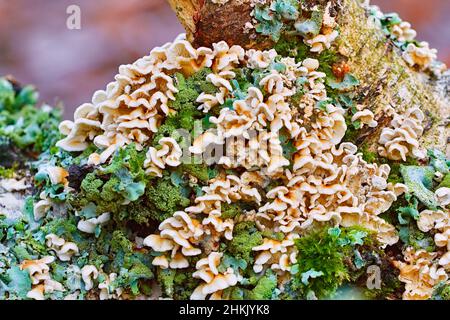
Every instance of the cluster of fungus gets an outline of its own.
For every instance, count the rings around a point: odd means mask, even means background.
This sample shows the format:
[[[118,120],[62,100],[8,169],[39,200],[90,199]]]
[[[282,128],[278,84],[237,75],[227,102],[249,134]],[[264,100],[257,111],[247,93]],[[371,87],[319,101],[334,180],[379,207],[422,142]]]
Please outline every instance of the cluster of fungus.
[[[330,2],[322,8],[301,8],[296,1],[272,1],[254,1],[252,15],[256,31],[276,38],[284,28],[292,28],[309,50],[305,57],[293,57],[273,49],[264,51],[229,45],[225,42],[214,43],[210,48],[194,48],[183,34],[132,64],[121,66],[113,82],[94,94],[91,102],[82,105],[74,112],[74,120],[61,121],[55,148],[48,149],[34,165],[36,190],[27,200],[24,219],[13,222],[0,220],[0,240],[10,246],[12,233],[24,242],[14,252],[0,248],[0,270],[6,270],[6,289],[23,284],[18,298],[43,299],[149,299],[153,298],[192,299],[291,299],[320,298],[332,295],[356,270],[359,274],[374,261],[388,264],[399,273],[397,287],[404,283],[403,299],[432,298],[438,286],[448,285],[450,234],[449,216],[450,194],[449,163],[439,151],[422,149],[419,142],[424,130],[424,113],[415,106],[402,113],[393,112],[389,126],[380,130],[376,152],[370,158],[356,142],[347,140],[349,126],[360,129],[377,127],[378,122],[373,112],[362,103],[340,103],[336,92],[350,90],[359,84],[347,66],[342,68],[342,77],[335,77],[328,72],[332,67],[321,57],[329,53],[338,34]],[[422,69],[429,66],[419,49],[409,49],[415,33],[406,22],[388,25],[398,42],[408,43],[404,56]],[[29,180],[8,179],[7,188],[19,191],[29,188]],[[404,250],[404,260],[388,257],[384,250],[397,246]],[[0,293],[13,297],[12,289]],[[427,242],[426,235],[432,235],[435,239]],[[31,232],[23,233],[25,223]],[[416,233],[423,237],[416,242]]]
[[[441,282],[445,283],[448,279],[448,275],[445,269],[437,264],[435,260],[437,254],[428,252],[421,250],[416,251],[411,248],[407,248],[405,253],[404,262],[395,261],[395,265],[400,269],[400,274],[399,279],[406,284],[403,298],[407,300],[423,300],[428,299],[432,296],[435,286]]]
[[[395,114],[389,126],[391,127],[383,128],[379,141],[380,146],[378,152],[382,156],[392,160],[401,160],[405,161],[408,156],[414,157],[420,159],[426,158],[426,150],[421,148],[418,140],[422,135],[424,131],[422,123],[424,119],[424,113],[418,108],[413,108],[402,114]]]
[[[421,71],[430,71],[437,75],[442,74],[446,69],[446,65],[437,60],[437,50],[430,48],[429,43],[425,41],[416,41],[417,32],[412,27],[410,23],[402,20],[396,13],[383,14],[378,6],[370,5],[368,1],[365,5],[370,13],[371,21],[374,22],[381,27],[385,34],[389,36],[402,51],[402,56],[406,63],[411,67],[416,68]]]
[[[316,102],[327,101],[324,83],[325,74],[317,71],[319,64],[316,59],[307,59],[300,62],[277,56],[275,51],[264,52],[253,50],[247,52],[239,46],[230,47],[224,42],[213,45],[213,49],[203,48],[194,49],[182,36],[173,42],[155,50],[132,65],[121,67],[115,82],[108,85],[107,90],[95,93],[92,104],[82,106],[77,110],[74,122],[66,121],[60,125],[61,132],[68,135],[57,144],[68,151],[83,151],[91,141],[101,150],[90,155],[88,163],[98,155],[102,162],[106,162],[116,149],[132,143],[138,150],[144,148],[166,117],[175,112],[167,101],[174,100],[178,90],[174,84],[173,73],[180,72],[186,77],[203,68],[211,68],[211,73],[205,78],[216,87],[218,93],[206,100],[207,94],[202,91],[196,101],[204,114],[214,108],[221,108],[217,115],[207,118],[213,126],[196,137],[189,148],[193,155],[201,155],[210,147],[225,146],[227,153],[216,160],[218,174],[203,187],[201,194],[193,199],[193,204],[161,222],[158,232],[145,238],[143,244],[162,254],[151,262],[159,268],[184,269],[190,267],[189,257],[218,257],[221,242],[233,239],[234,219],[222,217],[222,206],[242,201],[252,204],[256,214],[249,220],[254,221],[260,230],[284,234],[280,240],[264,238],[262,244],[251,249],[257,253],[253,270],[262,272],[271,267],[283,280],[296,260],[294,238],[316,223],[330,222],[332,226],[350,227],[360,225],[375,233],[382,245],[392,244],[399,240],[394,227],[379,217],[406,189],[405,185],[388,183],[389,166],[366,163],[354,144],[348,142],[340,144],[346,131],[345,110],[328,102],[323,109],[316,108]],[[165,137],[157,140],[157,147],[149,147],[144,164],[148,175],[162,176],[162,170],[181,166],[182,149],[174,138]],[[257,75],[256,81],[237,95],[232,84],[238,68],[245,68]],[[226,288],[207,286],[202,291],[205,297]],[[282,141],[293,146],[290,158],[283,154]],[[226,172],[241,168],[248,170],[239,177]],[[294,106],[291,98],[300,91],[304,93]],[[203,269],[204,265],[199,259],[195,269]],[[223,106],[228,99],[232,100],[229,107]],[[270,180],[280,184],[272,186]],[[193,295],[199,297],[198,289]],[[83,112],[89,107],[90,113]],[[209,269],[214,269],[209,261]]]

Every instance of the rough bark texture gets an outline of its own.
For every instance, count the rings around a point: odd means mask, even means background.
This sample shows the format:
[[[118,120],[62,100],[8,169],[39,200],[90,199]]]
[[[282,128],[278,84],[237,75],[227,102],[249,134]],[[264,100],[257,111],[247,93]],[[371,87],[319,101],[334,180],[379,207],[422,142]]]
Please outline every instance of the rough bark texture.
[[[421,142],[425,147],[435,146],[446,152],[450,156],[449,140],[450,136],[449,120],[450,114],[449,90],[450,86],[450,72],[439,79],[433,79],[410,68],[403,59],[400,52],[383,34],[378,28],[370,27],[366,13],[358,0],[333,0],[333,5],[340,28],[340,36],[336,43],[336,49],[346,59],[354,75],[360,80],[361,84],[357,93],[361,100],[374,111],[379,124],[377,128],[362,132],[358,139],[357,144],[365,143],[375,149],[379,131],[388,124],[391,119],[384,114],[383,109],[389,104],[399,112],[413,106],[420,106],[427,117],[426,131]],[[265,49],[273,44],[268,38],[257,34],[253,30],[249,32],[245,30],[245,24],[251,21],[251,11],[250,0],[230,0],[223,4],[216,4],[209,0],[169,0],[187,31],[189,39],[197,46],[209,46],[213,43],[224,40],[231,44],[237,44],[247,48]],[[326,0],[306,0],[307,4],[312,6],[329,2]]]
[[[387,40],[380,30],[369,26],[365,13],[356,0],[343,0],[341,12],[338,16],[341,35],[338,39],[337,44],[339,52],[348,58],[353,74],[362,82],[358,93],[365,98],[365,102],[375,113],[379,120],[379,127],[373,132],[366,132],[366,137],[361,137],[371,142],[380,135],[374,134],[388,124],[389,118],[384,117],[382,110],[389,104],[399,112],[413,106],[420,106],[427,118],[425,127],[426,131],[420,142],[425,147],[435,146],[450,153],[448,142],[450,135],[448,120],[450,116],[450,107],[448,93],[450,81],[450,75],[448,71],[441,79],[432,79],[421,73],[415,71],[408,66],[401,56],[400,50]]]
[[[223,40],[232,45],[237,44],[246,48],[255,47],[268,47],[273,43],[266,37],[260,37],[254,31],[244,32],[246,23],[251,21],[251,11],[250,0],[232,0],[222,4],[216,4],[209,0],[168,0],[187,32],[189,40],[197,47],[204,46],[208,46],[212,43]]]
[[[203,0],[168,0],[168,1],[172,8],[176,13],[178,18],[186,30],[188,35],[190,36],[194,34],[196,29],[196,22],[198,19],[198,13],[203,5],[205,1]]]

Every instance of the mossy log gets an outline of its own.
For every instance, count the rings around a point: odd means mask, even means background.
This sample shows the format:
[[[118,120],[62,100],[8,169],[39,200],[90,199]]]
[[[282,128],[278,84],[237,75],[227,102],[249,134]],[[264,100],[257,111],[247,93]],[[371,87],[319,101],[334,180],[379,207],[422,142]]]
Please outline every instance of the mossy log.
[[[383,33],[381,29],[369,23],[366,11],[358,0],[332,0],[332,8],[339,26],[340,35],[335,44],[335,48],[350,67],[352,74],[359,79],[361,84],[357,90],[358,101],[366,105],[376,114],[377,128],[362,130],[355,142],[358,146],[364,143],[372,151],[376,151],[376,140],[379,136],[379,131],[388,125],[391,119],[384,111],[389,104],[399,113],[413,106],[419,106],[426,115],[425,133],[420,142],[425,147],[434,147],[446,152],[450,157],[450,129],[449,125],[450,109],[449,91],[450,75],[448,71],[440,78],[428,76],[409,67],[403,59],[400,51]],[[250,0],[213,1],[209,0],[168,0],[187,32],[188,37],[195,46],[208,46],[223,39],[231,45],[237,44],[247,48],[263,49],[270,48],[273,44],[272,40],[244,26],[252,21],[252,8]],[[324,5],[329,1],[321,0],[307,0],[303,2],[308,6]]]

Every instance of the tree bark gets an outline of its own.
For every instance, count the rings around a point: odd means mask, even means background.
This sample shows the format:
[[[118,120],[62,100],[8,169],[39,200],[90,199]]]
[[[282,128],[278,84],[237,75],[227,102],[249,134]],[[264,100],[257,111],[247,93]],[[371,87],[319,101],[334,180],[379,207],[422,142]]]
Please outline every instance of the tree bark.
[[[398,113],[414,106],[419,106],[426,115],[426,131],[420,142],[425,147],[434,147],[446,152],[450,158],[450,130],[449,126],[450,110],[449,95],[450,75],[448,71],[438,79],[434,79],[414,70],[408,66],[401,56],[400,50],[378,29],[370,26],[366,12],[358,0],[332,0],[333,12],[339,25],[340,35],[335,44],[336,49],[351,68],[351,73],[357,77],[361,83],[356,93],[360,101],[369,107],[375,114],[379,124],[378,128],[362,130],[356,142],[358,144],[366,143],[374,152],[376,148],[376,140],[381,129],[389,124],[391,118],[384,113],[385,107],[390,104]],[[229,0],[222,4],[213,3],[212,0],[168,0],[176,12],[180,21],[186,29],[189,40],[196,46],[209,46],[213,43],[223,40],[232,45],[237,44],[246,48],[265,49],[274,44],[270,39],[245,28],[246,23],[252,20],[251,13],[253,9],[249,0]],[[324,5],[329,1],[323,0],[305,0],[307,6]]]
[[[204,46],[209,46],[213,43],[224,40],[231,45],[237,44],[247,48],[253,47],[262,48],[268,47],[273,43],[266,37],[261,37],[254,31],[244,32],[246,23],[251,21],[250,13],[253,9],[250,4],[250,0],[229,0],[223,4],[216,4],[209,0],[168,0],[187,32],[188,39],[197,47]]]

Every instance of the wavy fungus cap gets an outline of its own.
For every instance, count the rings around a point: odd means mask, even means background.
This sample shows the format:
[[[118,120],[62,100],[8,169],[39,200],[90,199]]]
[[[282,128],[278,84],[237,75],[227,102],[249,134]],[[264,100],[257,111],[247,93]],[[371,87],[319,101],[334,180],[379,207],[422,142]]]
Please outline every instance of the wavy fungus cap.
[[[426,152],[420,147],[419,140],[423,133],[424,129],[422,123],[424,119],[424,114],[419,108],[415,107],[406,111],[403,115],[396,114],[391,122],[391,127],[383,129],[379,139],[379,144],[381,145],[378,150],[379,154],[382,156],[392,160],[401,160],[406,161],[406,157],[409,156],[421,159],[426,157]]]
[[[228,268],[224,273],[220,273],[218,269],[223,253],[215,252],[211,252],[209,256],[198,261],[196,265],[196,271],[191,275],[195,278],[198,278],[204,281],[205,283],[199,285],[194,291],[191,296],[192,301],[193,300],[205,299],[209,295],[222,291],[222,290],[237,284],[238,279],[232,268]]]
[[[424,70],[430,67],[432,63],[437,57],[437,49],[429,49],[429,44],[426,42],[421,42],[417,45],[412,43],[408,44],[406,50],[403,54],[404,60],[411,66],[417,66],[419,69]]]
[[[412,247],[407,247],[405,254],[405,262],[398,261],[394,261],[394,265],[400,270],[399,280],[405,283],[405,290],[403,294],[403,299],[408,300],[424,300],[429,299],[432,295],[435,287],[438,283],[447,281],[448,277],[444,268],[438,266],[435,260],[437,254],[427,252],[424,250],[415,251]]]

